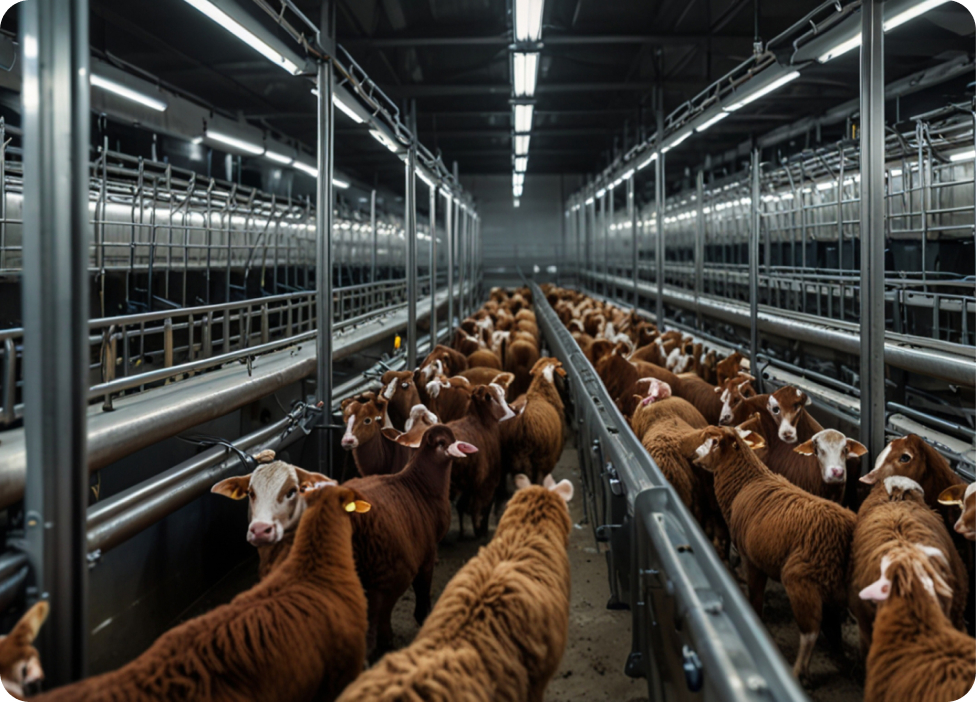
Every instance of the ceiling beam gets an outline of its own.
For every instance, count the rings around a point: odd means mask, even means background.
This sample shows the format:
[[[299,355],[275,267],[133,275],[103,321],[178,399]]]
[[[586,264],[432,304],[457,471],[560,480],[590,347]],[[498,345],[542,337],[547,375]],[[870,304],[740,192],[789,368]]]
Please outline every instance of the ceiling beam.
[[[414,84],[399,86],[384,86],[384,90],[393,97],[410,98],[447,97],[470,95],[496,95],[511,96],[512,88],[510,84],[472,84],[436,85]],[[583,92],[640,92],[649,91],[657,84],[652,82],[595,82],[593,83],[542,83],[537,86],[536,95]],[[664,83],[666,89],[700,88],[706,82],[704,78],[688,80],[671,80]]]
[[[343,38],[339,42],[345,49],[352,50],[414,47],[476,46],[508,46],[513,42],[510,34],[503,35],[466,37],[462,36],[432,37],[409,37]],[[630,35],[562,35],[546,36],[541,44],[554,46],[561,45],[651,44],[660,46],[702,44],[717,37],[702,33],[678,34]],[[753,37],[721,36],[730,39],[746,39],[750,41]]]

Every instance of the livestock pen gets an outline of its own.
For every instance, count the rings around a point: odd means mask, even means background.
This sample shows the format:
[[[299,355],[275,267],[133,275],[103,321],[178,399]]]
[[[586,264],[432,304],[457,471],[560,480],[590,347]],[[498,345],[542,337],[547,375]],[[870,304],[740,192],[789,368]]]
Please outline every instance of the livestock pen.
[[[333,653],[310,658],[314,671],[287,692],[229,680],[216,663],[232,598],[277,592],[285,599],[333,569],[337,579],[325,589],[348,606],[341,617],[321,612],[313,632],[286,626],[297,610],[263,601],[276,641],[327,651],[332,633],[363,661],[363,674],[347,694],[369,695],[408,669],[420,698],[875,702],[879,665],[869,654],[874,612],[937,619],[939,636],[969,646],[976,610],[973,606],[972,490],[976,477],[976,23],[966,4],[949,0],[25,0],[0,19],[0,633],[20,631],[17,665],[0,673],[12,693],[161,699],[333,699],[361,673]],[[834,622],[818,611],[812,639],[795,585],[776,565],[761,574],[747,540],[715,495],[709,446],[744,452],[779,496],[830,513],[847,527],[868,495],[915,524],[929,550],[886,542]],[[633,417],[668,405],[692,409],[663,431],[672,464]],[[340,524],[341,555],[302,566],[317,524]],[[158,660],[195,674],[132,683]],[[555,595],[546,611],[527,594],[544,582]],[[524,501],[544,504],[551,524],[524,516]],[[840,460],[823,457],[813,435],[830,438]],[[838,536],[837,562],[853,557],[849,534]],[[912,576],[937,594],[920,604]],[[493,626],[457,625],[470,610]],[[494,587],[522,594],[496,607]],[[943,661],[966,674],[976,660]],[[799,538],[785,527],[769,543]],[[518,550],[520,538],[537,545],[533,555]],[[961,615],[962,567],[969,577]]]

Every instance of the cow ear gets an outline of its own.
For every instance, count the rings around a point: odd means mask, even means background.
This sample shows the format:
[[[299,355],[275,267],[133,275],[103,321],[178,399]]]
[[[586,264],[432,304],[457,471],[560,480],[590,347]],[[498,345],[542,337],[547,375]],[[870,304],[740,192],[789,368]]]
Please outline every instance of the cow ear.
[[[227,478],[217,483],[211,488],[211,492],[217,494],[236,500],[244,499],[248,493],[250,479],[251,475]]]
[[[859,594],[860,599],[878,602],[886,600],[890,594],[891,582],[888,578],[883,575],[878,580],[861,590]]]
[[[30,608],[25,613],[10,632],[8,638],[12,641],[29,644],[35,640],[41,627],[45,621],[48,615],[50,607],[48,601],[42,600],[37,602]]]
[[[427,429],[425,427],[425,431],[405,433],[399,434],[394,440],[399,444],[411,448],[419,448],[421,444],[423,435]]]
[[[765,438],[753,431],[748,431],[745,436],[742,437],[743,441],[754,451],[765,448],[766,444]]]
[[[322,487],[330,485],[338,485],[338,482],[322,474],[308,471],[295,467],[295,469],[299,483],[300,492],[304,492],[311,487]]]
[[[396,441],[403,433],[392,427],[384,427],[381,431],[382,435],[386,438],[392,441]]]
[[[961,505],[968,486],[965,484],[957,484],[943,490],[938,499],[938,503],[945,505]]]
[[[549,488],[550,491],[558,495],[567,503],[571,500],[574,494],[574,489],[572,483],[567,479],[563,479],[556,484]]]
[[[516,490],[521,490],[530,487],[532,484],[530,479],[524,474],[517,474],[514,478],[514,482]]]
[[[814,441],[815,440],[811,439],[799,445],[794,448],[794,452],[803,455],[809,456],[814,455],[815,451],[814,445]]]
[[[865,455],[868,451],[866,446],[855,440],[849,438],[847,441],[847,447],[850,455],[858,457]]]

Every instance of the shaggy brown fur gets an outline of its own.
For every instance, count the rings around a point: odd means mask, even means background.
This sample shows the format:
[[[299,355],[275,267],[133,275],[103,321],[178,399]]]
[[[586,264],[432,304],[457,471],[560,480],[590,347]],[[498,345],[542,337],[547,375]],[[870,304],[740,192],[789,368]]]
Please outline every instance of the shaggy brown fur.
[[[713,472],[716,498],[730,529],[732,539],[743,561],[750,600],[757,613],[761,614],[765,587],[768,577],[783,583],[801,634],[800,650],[793,670],[798,676],[806,672],[826,609],[838,635],[840,622],[846,612],[848,559],[856,518],[853,513],[830,501],[808,494],[772,472],[758,459],[748,443],[730,427],[708,427],[700,433],[702,455],[697,459],[699,465]]]
[[[369,623],[368,649],[379,655],[388,650],[392,643],[392,610],[401,596],[413,584],[416,601],[414,617],[421,625],[430,610],[430,589],[438,542],[446,535],[451,522],[450,490],[452,459],[446,448],[455,442],[455,437],[449,426],[437,425],[427,430],[415,455],[403,470],[395,475],[375,476],[347,481],[342,486],[353,490],[376,508],[357,520],[352,536],[358,573],[367,598]]]
[[[473,353],[469,354],[467,358],[469,369],[476,368],[486,368],[502,370],[502,364],[498,356],[492,351],[485,349],[479,349]]]
[[[475,536],[485,536],[488,529],[488,514],[502,475],[499,420],[504,413],[490,386],[478,386],[472,393],[467,412],[463,417],[448,424],[458,440],[472,444],[478,448],[478,453],[455,461],[451,479],[451,498],[457,497],[457,508],[459,519],[459,539],[464,537],[464,516],[470,515]]]
[[[459,419],[467,413],[471,393],[475,386],[469,381],[462,377],[446,378],[437,379],[448,383],[449,387],[441,386],[435,394],[428,394],[427,406],[439,419],[443,424]],[[495,369],[490,370],[494,373],[500,373]]]
[[[932,564],[952,589],[952,596],[941,600],[943,610],[957,628],[964,629],[964,614],[968,592],[968,579],[966,569],[939,515],[926,505],[920,490],[903,491],[894,489],[890,494],[884,480],[875,486],[860,508],[851,548],[851,572],[849,592],[849,607],[858,623],[862,655],[867,655],[871,640],[876,607],[874,602],[863,600],[858,596],[863,589],[878,579],[882,557],[900,548],[907,548],[919,544],[939,548],[949,561],[932,560]]]
[[[308,508],[301,521],[290,556],[269,577],[224,605],[167,631],[143,654],[120,669],[69,685],[32,699],[48,702],[157,702],[161,700],[225,700],[229,701],[332,700],[360,673],[365,655],[366,633],[366,600],[356,575],[352,547],[353,522],[362,516],[344,509],[357,498],[352,491],[341,487],[326,487],[307,494]]]
[[[704,380],[696,376],[679,379],[677,387],[671,386],[674,394],[686,400],[696,407],[710,424],[718,426],[723,404],[719,395],[715,392],[715,388]]]
[[[547,685],[558,668],[567,640],[570,584],[570,571],[566,551],[571,523],[563,500],[545,488],[536,486],[517,491],[499,522],[494,538],[451,579],[413,643],[406,649],[389,654],[346,689],[341,698],[342,702],[395,702],[421,700],[428,702],[542,702]]]
[[[387,416],[390,422],[396,430],[403,431],[406,420],[409,416],[411,408],[422,402],[414,378],[414,373],[408,370],[402,371],[396,371],[390,370],[383,374],[381,380],[383,387],[380,392],[381,396],[388,400],[387,411]]]
[[[498,369],[483,367],[474,367],[460,373],[458,376],[467,379],[472,386],[491,384],[501,373]]]
[[[875,621],[871,648],[866,667],[864,702],[941,702],[962,698],[970,689],[976,676],[976,640],[956,630],[944,615],[935,599],[923,588],[916,575],[913,560],[928,571],[927,575],[934,578],[931,558],[926,559],[913,548],[914,552],[893,558],[886,574],[891,581],[890,594],[879,606]]]
[[[468,368],[466,356],[465,355],[449,347],[438,344],[428,355],[420,365],[418,371],[424,369],[438,360],[442,361],[444,374],[452,376]]]
[[[517,417],[502,425],[503,442],[502,451],[507,472],[515,474],[521,473],[527,475],[534,484],[541,484],[543,478],[552,472],[561,454],[564,442],[563,427],[562,402],[554,383],[546,378],[544,370],[551,366],[554,373],[566,374],[559,361],[551,358],[543,358],[538,361],[531,371],[532,381],[526,394],[524,408]]]
[[[730,378],[736,377],[741,369],[741,363],[744,357],[740,352],[736,351],[729,356],[717,363],[715,368],[717,376],[717,385],[722,385]]]
[[[702,429],[708,426],[708,422],[695,407],[682,398],[672,396],[637,407],[630,422],[636,436],[641,437],[656,423],[672,417],[676,417],[693,428]]]
[[[531,378],[530,371],[540,357],[538,345],[525,340],[518,340],[506,345],[503,355],[503,369],[507,372],[514,373],[515,379],[510,390],[515,397],[527,391]]]

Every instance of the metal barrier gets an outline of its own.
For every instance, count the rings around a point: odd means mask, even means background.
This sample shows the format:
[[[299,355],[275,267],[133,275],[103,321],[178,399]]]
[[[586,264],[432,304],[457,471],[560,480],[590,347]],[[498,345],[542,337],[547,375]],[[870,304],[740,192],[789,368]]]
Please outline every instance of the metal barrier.
[[[530,283],[539,327],[553,355],[564,363],[571,397],[572,420],[578,441],[584,511],[598,541],[609,544],[607,555],[611,595],[609,606],[627,606],[632,612],[633,649],[626,665],[627,675],[647,678],[649,697],[654,700],[791,701],[808,699],[732,576],[692,516],[634,434],[568,331],[564,328],[535,283]]]

